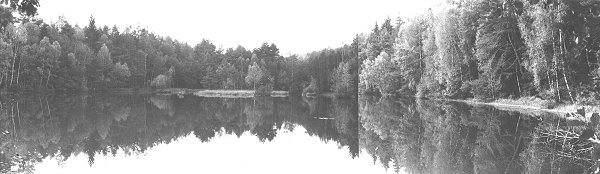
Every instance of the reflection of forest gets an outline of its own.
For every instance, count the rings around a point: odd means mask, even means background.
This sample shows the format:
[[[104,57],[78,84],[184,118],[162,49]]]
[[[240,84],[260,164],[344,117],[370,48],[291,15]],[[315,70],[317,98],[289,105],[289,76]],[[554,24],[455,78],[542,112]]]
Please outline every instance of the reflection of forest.
[[[93,162],[95,155],[115,154],[120,149],[129,155],[141,153],[157,144],[168,143],[191,133],[203,141],[209,141],[216,135],[225,133],[240,136],[245,132],[249,132],[261,141],[269,141],[275,138],[277,131],[281,129],[293,130],[295,126],[303,126],[311,136],[318,136],[323,141],[335,141],[341,146],[348,146],[351,158],[358,155],[358,106],[356,101],[317,99],[305,100],[294,98],[221,99],[213,98],[186,97],[182,98],[163,96],[109,95],[93,96],[23,96],[2,98],[0,104],[0,171],[4,173],[17,167],[22,171],[30,171],[36,163],[47,157],[51,157],[64,161],[74,154],[86,153],[89,157],[90,166]]]
[[[391,168],[397,171],[403,170],[409,173],[582,173],[591,165],[567,159],[552,152],[551,147],[541,143],[540,135],[547,134],[547,129],[558,129],[556,123],[563,124],[557,117],[542,113],[535,116],[524,115],[516,112],[501,111],[490,107],[475,107],[460,103],[423,100],[362,97],[359,101],[359,116],[361,124],[359,129],[360,145],[386,168]]]

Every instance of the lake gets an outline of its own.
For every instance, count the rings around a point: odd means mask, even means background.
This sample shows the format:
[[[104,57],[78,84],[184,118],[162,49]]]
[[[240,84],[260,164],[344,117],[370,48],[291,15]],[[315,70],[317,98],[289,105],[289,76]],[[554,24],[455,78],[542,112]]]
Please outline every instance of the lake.
[[[595,144],[573,138],[591,125],[582,122],[566,120],[549,113],[503,111],[490,107],[469,105],[453,102],[391,98],[363,97],[357,100],[336,100],[324,98],[303,98],[297,97],[233,99],[184,96],[93,94],[89,95],[41,95],[3,96],[0,101],[0,172],[5,173],[588,173],[596,169]]]

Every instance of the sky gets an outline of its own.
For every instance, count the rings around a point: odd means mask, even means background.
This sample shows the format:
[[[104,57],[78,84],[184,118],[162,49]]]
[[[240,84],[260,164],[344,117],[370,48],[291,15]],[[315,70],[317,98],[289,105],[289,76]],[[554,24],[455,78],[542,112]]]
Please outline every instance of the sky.
[[[341,0],[251,0],[215,0],[211,1],[199,0],[176,0],[160,1],[138,0],[40,0],[39,17],[48,22],[56,22],[61,15],[65,16],[69,23],[86,26],[92,14],[96,20],[96,26],[106,25],[110,26],[117,25],[121,30],[128,26],[142,26],[157,34],[170,37],[192,45],[200,43],[203,39],[207,39],[217,46],[224,49],[241,45],[249,49],[257,48],[264,42],[275,43],[280,50],[280,54],[284,56],[291,54],[303,54],[328,48],[334,48],[351,43],[353,38],[356,34],[369,32],[377,21],[380,25],[385,18],[389,17],[394,21],[399,16],[405,18],[424,13],[428,8],[437,5],[439,0],[367,0],[363,1]]]

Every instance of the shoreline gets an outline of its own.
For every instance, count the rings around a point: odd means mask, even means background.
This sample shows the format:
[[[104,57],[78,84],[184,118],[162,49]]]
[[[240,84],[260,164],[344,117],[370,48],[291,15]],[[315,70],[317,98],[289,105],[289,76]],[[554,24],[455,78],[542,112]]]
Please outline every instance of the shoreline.
[[[494,100],[489,102],[479,101],[475,99],[431,99],[433,100],[446,101],[459,102],[467,104],[474,106],[482,105],[494,107],[494,108],[507,111],[514,111],[518,112],[531,114],[538,113],[548,113],[555,114],[560,117],[566,118],[565,114],[572,113],[576,113],[578,108],[585,108],[586,114],[583,119],[588,120],[592,113],[600,113],[600,106],[587,105],[573,104],[559,104],[554,107],[550,108],[545,108],[539,105],[539,103],[533,102],[526,104],[518,104],[528,99],[516,99],[518,100],[510,99],[500,99]]]
[[[471,98],[463,99],[437,98],[424,97],[401,95],[393,96],[393,98],[409,97],[418,100],[425,100],[447,102],[454,102],[463,103],[472,106],[486,106],[505,111],[511,111],[540,116],[540,115],[551,114],[561,118],[564,118],[570,120],[579,120],[588,122],[593,113],[600,113],[600,105],[586,104],[578,104],[558,103],[533,97],[524,97],[516,99],[507,99],[485,100]],[[574,115],[580,107],[585,109],[585,114],[583,117]],[[362,94],[359,96],[373,96],[371,95],[366,95]]]
[[[458,102],[467,104],[475,106],[480,106],[482,105],[487,106],[491,106],[498,109],[508,111],[537,111],[554,113],[559,114],[563,114],[570,113],[563,110],[549,109],[538,107],[539,106],[523,105],[516,104],[500,103],[495,101],[489,102],[477,101],[470,99],[432,99],[434,100],[445,101]]]
[[[200,97],[205,97],[226,98],[251,98],[255,97],[255,90],[219,90],[197,89],[171,88],[168,88],[166,89],[158,89],[154,92],[155,94],[170,95],[192,95]],[[269,97],[289,97],[289,92],[287,91],[272,91]],[[256,96],[259,97],[261,96]]]

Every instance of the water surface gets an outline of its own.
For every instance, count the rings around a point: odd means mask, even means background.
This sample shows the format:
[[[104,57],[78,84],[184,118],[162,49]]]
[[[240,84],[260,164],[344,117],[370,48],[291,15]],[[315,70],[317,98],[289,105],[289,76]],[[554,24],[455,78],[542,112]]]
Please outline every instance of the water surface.
[[[567,120],[550,113],[538,112],[523,113],[514,111],[503,111],[487,106],[471,106],[463,103],[409,99],[364,97],[360,102],[360,148],[380,161],[381,165],[386,168],[408,173],[566,173],[588,173],[597,170],[598,145],[586,140],[577,139],[583,130],[589,129],[597,130],[597,125],[592,125],[576,120]]]
[[[362,97],[358,100],[337,100],[322,98],[273,98],[233,99],[144,95],[26,95],[22,96],[3,96],[0,101],[0,170],[4,173],[201,173],[435,173],[586,173],[595,167],[593,152],[595,144],[569,139],[569,132],[577,134],[588,125],[584,123],[563,120],[549,113],[524,113],[502,111],[489,107],[475,107],[460,103],[394,98]]]

